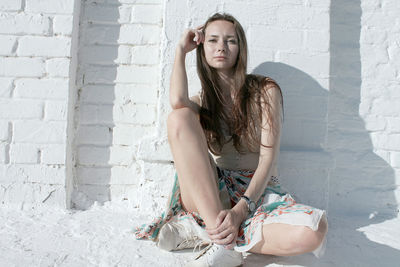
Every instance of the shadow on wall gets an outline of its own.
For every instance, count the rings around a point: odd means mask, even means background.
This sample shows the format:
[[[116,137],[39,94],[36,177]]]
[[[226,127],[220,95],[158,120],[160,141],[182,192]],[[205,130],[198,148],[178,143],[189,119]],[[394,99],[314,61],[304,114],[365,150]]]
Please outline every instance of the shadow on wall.
[[[324,151],[326,139],[328,95],[328,91],[309,75],[301,71],[286,64],[280,63],[267,62],[257,66],[252,73],[266,75],[276,80],[280,86],[282,90],[284,105],[284,121],[282,130],[281,145],[281,149],[279,163],[279,170],[282,184],[299,200],[313,206],[323,209],[328,209],[328,192],[327,190],[329,169],[332,168],[332,161],[330,155]]]
[[[394,170],[382,159],[374,153],[374,148],[364,123],[359,114],[360,95],[362,79],[361,70],[360,45],[361,19],[361,0],[354,1],[339,0],[331,1],[330,28],[330,86],[328,118],[328,135],[327,148],[335,162],[335,167],[330,174],[329,196],[329,210],[332,221],[331,228],[337,231],[338,236],[332,238],[338,242],[330,244],[331,249],[327,256],[333,261],[338,258],[348,259],[348,263],[358,264],[360,257],[371,266],[386,265],[395,266],[400,258],[400,251],[371,241],[357,229],[368,225],[380,223],[398,217],[398,207],[394,192],[396,188]],[[340,253],[335,253],[344,241],[351,245]],[[347,224],[346,228],[342,230],[342,224]]]
[[[361,80],[360,37],[361,6],[359,1],[331,1],[330,82],[329,92],[323,88],[306,73],[284,64],[267,62],[257,67],[253,72],[273,77],[281,86],[284,94],[285,114],[281,150],[280,171],[283,182],[303,203],[327,209],[330,226],[326,254],[320,261],[309,254],[292,257],[275,257],[252,255],[246,259],[246,266],[264,266],[272,263],[311,266],[381,266],[395,266],[400,258],[400,251],[388,246],[371,241],[358,229],[372,224],[376,224],[398,217],[398,208],[394,192],[396,187],[393,168],[373,152],[374,148],[359,112]]]
[[[119,2],[116,0],[106,6],[94,1],[82,1],[80,22],[78,79],[77,78],[78,99],[76,109],[78,114],[75,120],[76,134],[75,144],[76,158],[74,188],[72,198],[73,208],[82,209],[87,209],[96,201],[100,203],[110,200],[110,182],[112,166],[110,163],[113,140],[112,139],[114,124],[113,113],[118,63],[117,65],[118,56],[120,28],[119,17]]]

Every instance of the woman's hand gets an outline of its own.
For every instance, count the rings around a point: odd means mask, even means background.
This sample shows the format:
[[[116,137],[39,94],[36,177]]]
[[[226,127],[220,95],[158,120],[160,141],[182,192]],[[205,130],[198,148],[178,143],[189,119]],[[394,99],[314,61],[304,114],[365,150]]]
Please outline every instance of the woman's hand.
[[[209,236],[214,243],[227,246],[228,249],[232,249],[236,245],[236,241],[238,234],[239,228],[243,220],[243,214],[242,214],[233,208],[227,210],[223,210],[218,214],[217,219],[217,224],[215,229],[210,229],[206,230]]]
[[[178,46],[181,48],[184,53],[187,53],[191,51],[196,48],[200,43],[204,43],[204,39],[203,27],[205,26],[200,26],[195,29],[186,29],[182,35],[181,39]]]

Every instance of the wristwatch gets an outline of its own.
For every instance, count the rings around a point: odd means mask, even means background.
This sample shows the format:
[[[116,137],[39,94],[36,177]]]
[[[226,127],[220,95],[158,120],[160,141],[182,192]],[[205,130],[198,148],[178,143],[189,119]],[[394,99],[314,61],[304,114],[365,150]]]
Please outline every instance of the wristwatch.
[[[240,197],[245,200],[247,204],[248,210],[251,214],[254,210],[255,212],[256,207],[256,203],[248,197],[244,195]]]

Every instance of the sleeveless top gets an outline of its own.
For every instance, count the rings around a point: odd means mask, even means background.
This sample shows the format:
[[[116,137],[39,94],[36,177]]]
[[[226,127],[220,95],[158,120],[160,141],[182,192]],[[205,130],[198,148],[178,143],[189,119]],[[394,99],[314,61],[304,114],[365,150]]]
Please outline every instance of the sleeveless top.
[[[222,121],[221,126],[225,139],[230,141],[224,144],[220,152],[220,155],[215,155],[209,149],[209,152],[212,156],[217,166],[224,169],[235,170],[250,170],[255,171],[257,168],[259,160],[260,146],[254,147],[253,152],[249,150],[246,144],[241,142],[242,151],[246,153],[240,154],[236,149],[233,144],[233,140],[228,132],[228,127],[226,123]],[[274,157],[268,176],[278,176],[277,163],[279,149],[274,156]],[[200,103],[200,107],[202,103],[201,95],[199,93]],[[260,127],[259,125],[257,130],[261,135]],[[213,142],[209,145],[214,148]]]

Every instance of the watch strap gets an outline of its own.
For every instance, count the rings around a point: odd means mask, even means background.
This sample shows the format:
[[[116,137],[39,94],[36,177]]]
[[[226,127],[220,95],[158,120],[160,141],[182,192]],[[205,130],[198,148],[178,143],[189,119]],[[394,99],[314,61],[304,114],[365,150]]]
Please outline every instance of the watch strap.
[[[250,205],[255,202],[253,201],[248,197],[244,195],[242,195],[241,198],[242,198],[246,201],[247,207],[249,212],[253,212],[253,210],[251,210]]]

